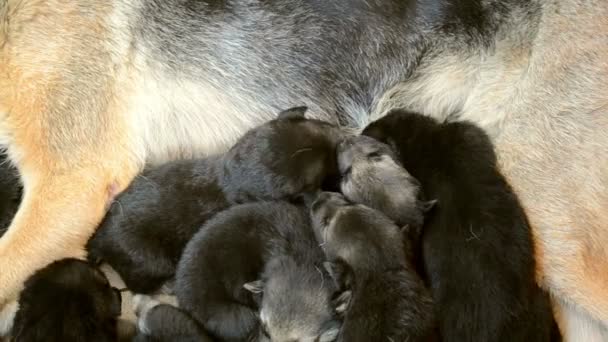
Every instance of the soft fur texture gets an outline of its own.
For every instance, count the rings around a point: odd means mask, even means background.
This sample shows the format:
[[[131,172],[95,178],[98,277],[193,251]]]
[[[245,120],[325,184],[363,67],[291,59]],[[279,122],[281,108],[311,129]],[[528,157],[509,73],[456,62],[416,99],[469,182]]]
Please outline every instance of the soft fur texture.
[[[72,259],[62,259],[39,271],[26,282],[24,290],[19,299],[19,305],[11,335],[13,341],[18,342],[54,341],[59,342],[80,342],[84,341],[107,342],[115,342],[119,339],[118,328],[118,318],[121,312],[121,296],[117,289],[111,287],[104,275],[100,271],[83,261]]]
[[[178,161],[147,170],[140,176],[118,197],[96,233],[88,244],[89,259],[106,261],[120,274],[129,289],[137,293],[150,293],[155,291],[174,276],[177,263],[186,244],[204,223],[220,211],[240,202],[264,199],[295,199],[303,192],[316,192],[326,180],[336,173],[335,148],[342,133],[338,128],[318,120],[310,120],[303,117],[307,108],[298,107],[281,111],[276,119],[253,129],[244,135],[226,155],[197,160]]]
[[[368,126],[363,133],[387,144],[395,149],[403,166],[420,181],[427,195],[440,201],[438,208],[424,226],[422,240],[422,257],[424,269],[436,306],[443,341],[549,341],[555,324],[548,295],[537,286],[535,279],[535,262],[531,231],[525,214],[516,195],[497,168],[493,147],[486,134],[476,126],[466,123],[454,123],[440,124],[433,119],[409,112],[396,110]]]
[[[604,0],[289,0],[258,1],[228,0],[187,1],[181,0],[0,0],[0,144],[7,146],[11,160],[18,168],[25,187],[23,204],[0,243],[0,306],[13,300],[32,272],[60,258],[85,256],[84,247],[107,211],[107,205],[147,165],[182,158],[196,158],[226,151],[245,131],[274,117],[276,110],[296,105],[307,105],[313,117],[326,119],[357,131],[392,108],[403,108],[450,121],[469,120],[484,128],[495,141],[499,168],[518,193],[533,228],[537,254],[537,278],[556,300],[565,334],[574,341],[608,341],[608,173],[608,27],[608,2]]]
[[[338,147],[337,156],[341,178],[341,190],[348,200],[368,206],[382,212],[399,225],[412,225],[411,229],[417,229],[421,227],[424,220],[424,214],[434,207],[436,201],[423,201],[423,191],[418,180],[413,177],[399,164],[398,159],[389,146],[367,136],[352,136],[343,140]]]
[[[430,294],[423,281],[417,273],[413,261],[412,241],[403,230],[380,212],[365,206],[350,204],[342,195],[335,193],[322,193],[312,206],[311,212],[315,231],[329,261],[327,266],[342,292],[335,302],[336,309],[345,317],[338,340],[346,342],[357,341],[427,341],[433,336],[435,325],[433,303]],[[412,203],[410,208],[412,213],[421,210],[415,208],[416,203]],[[416,221],[421,212],[411,218],[412,223]]]
[[[12,166],[5,153],[0,153],[0,237],[2,236],[10,224],[19,206],[21,199],[21,193],[22,191],[19,176],[16,169]]]
[[[214,337],[229,340],[240,340],[258,335],[259,319],[266,324],[270,336],[308,340],[322,334],[332,320],[332,309],[330,301],[332,283],[323,277],[321,269],[324,256],[316,241],[306,209],[283,202],[261,202],[236,206],[219,214],[205,225],[188,244],[180,261],[176,278],[175,291],[180,307],[191,315]],[[258,307],[263,312],[258,320]],[[262,296],[252,294],[252,292],[263,292]]]
[[[294,256],[287,250],[285,255],[276,255],[266,264],[260,280],[245,284],[245,288],[258,296],[255,297],[259,303],[260,330],[256,340],[261,342],[282,341],[323,342],[332,342],[336,340],[341,326],[341,321],[336,314],[332,305],[332,298],[337,291],[320,264],[321,260],[317,254],[312,258],[303,258],[304,254],[299,250]],[[302,243],[294,241],[293,244]],[[312,249],[317,250],[315,245]]]

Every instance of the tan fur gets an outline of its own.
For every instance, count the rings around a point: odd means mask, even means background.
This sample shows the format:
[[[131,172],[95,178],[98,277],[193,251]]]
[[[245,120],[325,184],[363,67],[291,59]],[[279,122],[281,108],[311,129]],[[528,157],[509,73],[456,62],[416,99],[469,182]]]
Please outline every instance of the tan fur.
[[[14,5],[19,7],[18,14],[11,18],[8,37],[3,47],[0,86],[1,120],[2,132],[11,132],[4,139],[10,142],[10,154],[18,166],[26,189],[22,205],[6,235],[0,241],[0,285],[0,302],[7,300],[16,294],[24,280],[35,270],[60,257],[84,257],[83,246],[104,214],[111,194],[125,188],[140,167],[129,149],[130,144],[124,116],[120,116],[121,105],[113,95],[115,91],[110,66],[105,63],[103,53],[89,38],[100,37],[103,33],[96,17],[88,18],[75,14],[79,9],[63,1],[28,2],[12,1],[8,3],[10,12]],[[91,58],[83,59],[81,68],[67,68],[66,63],[76,57],[72,54],[88,54]],[[96,14],[103,15],[105,8],[99,8]],[[82,112],[90,114],[83,121]]]
[[[203,83],[175,82],[156,70],[131,48],[129,38],[122,35],[130,6],[139,6],[137,1],[0,0],[0,143],[9,143],[11,158],[20,168],[26,188],[25,199],[7,235],[0,240],[0,303],[14,297],[27,275],[57,258],[83,255],[82,247],[103,214],[112,194],[125,188],[144,163],[198,155],[224,149],[244,131],[271,112],[250,98],[230,99],[240,93]],[[517,34],[525,32],[525,21],[512,24],[523,29],[502,35],[492,52],[465,56],[458,53],[444,55],[421,68],[410,82],[396,86],[377,103],[372,118],[377,118],[393,107],[404,107],[443,117],[461,109],[461,118],[475,122],[488,130],[496,143],[501,168],[521,198],[534,229],[540,283],[555,295],[567,340],[575,341],[582,336],[600,336],[608,325],[608,3],[605,0],[543,1],[543,16],[533,44],[522,44]],[[177,108],[184,113],[199,113],[173,117],[162,108]],[[585,326],[586,335],[575,327]],[[245,115],[251,109],[257,116]],[[586,325],[575,322],[597,322]],[[226,125],[231,131],[221,131]]]

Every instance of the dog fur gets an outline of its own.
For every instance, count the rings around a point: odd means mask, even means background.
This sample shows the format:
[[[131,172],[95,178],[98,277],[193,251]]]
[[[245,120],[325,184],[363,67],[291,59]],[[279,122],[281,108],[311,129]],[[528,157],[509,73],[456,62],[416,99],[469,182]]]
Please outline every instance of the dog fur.
[[[497,169],[493,146],[485,133],[474,125],[462,122],[442,124],[431,118],[401,110],[393,110],[381,119],[370,124],[362,133],[393,147],[404,167],[420,181],[427,195],[438,200],[439,208],[425,223],[422,236],[422,259],[425,276],[430,286],[435,301],[442,341],[550,341],[554,322],[549,296],[536,285],[534,253],[531,231],[524,211],[520,206],[517,196]]]
[[[305,119],[305,106],[280,111],[278,118],[249,131],[224,155],[205,159],[173,162],[148,170],[134,180],[126,191],[119,196],[97,231],[88,244],[89,259],[106,261],[118,272],[128,288],[137,293],[152,293],[173,277],[180,257],[186,244],[205,222],[219,212],[237,203],[265,199],[296,199],[304,192],[314,193],[320,190],[324,181],[336,173],[335,149],[342,131],[323,121]]]
[[[429,0],[318,1],[312,0],[240,1],[74,0],[5,0],[0,3],[0,135],[25,185],[24,200],[8,232],[0,241],[0,303],[13,300],[27,277],[52,261],[71,256],[83,257],[85,245],[103,216],[112,197],[124,190],[145,164],[222,152],[248,129],[264,121],[278,109],[305,103],[314,115],[356,129],[398,106],[449,120],[469,119],[486,129],[496,144],[499,166],[520,196],[534,229],[538,279],[552,294],[564,321],[561,326],[568,340],[604,341],[608,336],[608,210],[608,155],[604,152],[608,145],[608,4],[602,0]]]
[[[118,327],[118,318],[121,313],[121,296],[118,290],[111,287],[107,279],[101,272],[85,262],[74,259],[64,259],[53,263],[38,272],[27,281],[19,299],[19,306],[11,333],[12,340],[17,342],[38,341],[76,342],[83,341],[101,341],[114,342],[119,340]]]
[[[251,338],[258,334],[260,320],[277,324],[268,324],[270,334],[274,334],[274,338],[311,338],[311,332],[319,334],[326,321],[330,321],[332,310],[327,287],[332,286],[330,281],[323,282],[323,276],[320,272],[324,258],[313,233],[306,209],[284,202],[257,202],[232,207],[214,217],[189,242],[180,261],[176,277],[175,292],[180,307],[191,315],[214,337],[224,340],[240,340]],[[255,294],[263,291],[262,298]],[[258,307],[262,312],[258,320]],[[304,310],[302,300],[307,306]]]
[[[411,240],[407,231],[410,227],[404,227],[405,232],[381,212],[362,205],[356,205],[348,202],[342,194],[323,192],[312,205],[311,214],[316,234],[329,261],[326,265],[342,292],[335,301],[336,309],[345,317],[339,336],[339,341],[427,341],[434,336],[436,325],[433,302],[431,296],[422,279],[417,273],[414,263],[412,246],[417,240]],[[416,223],[423,210],[414,208],[417,203],[413,202],[410,206],[411,212],[420,211],[411,217],[411,222]]]

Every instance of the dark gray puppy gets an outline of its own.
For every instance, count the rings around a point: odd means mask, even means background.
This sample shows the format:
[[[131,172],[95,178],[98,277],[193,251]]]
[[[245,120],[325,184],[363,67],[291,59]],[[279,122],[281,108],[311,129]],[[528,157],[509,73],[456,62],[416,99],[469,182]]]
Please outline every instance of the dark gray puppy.
[[[178,267],[175,291],[180,307],[191,315],[215,338],[222,340],[238,341],[266,334],[274,341],[280,341],[284,338],[306,341],[324,340],[329,341],[328,337],[335,333],[337,324],[330,299],[334,288],[332,281],[321,272],[324,255],[317,242],[311,227],[309,215],[304,208],[284,202],[259,202],[235,206],[219,214],[205,225],[188,244]],[[261,307],[266,329],[260,330],[258,311]]]
[[[424,214],[433,207],[436,201],[422,201],[423,193],[419,181],[409,174],[407,170],[400,165],[397,157],[389,146],[374,139],[366,136],[352,136],[345,138],[337,147],[337,157],[341,178],[340,187],[342,192],[349,201],[360,203],[382,212],[399,225],[409,224],[411,228],[421,227],[424,219]]]
[[[381,212],[359,204],[351,204],[341,194],[323,192],[313,204],[311,210],[315,232],[329,261],[325,265],[343,292],[337,299],[335,309],[345,317],[339,337],[339,341],[426,341],[434,335],[435,322],[432,299],[421,278],[416,272],[412,261],[411,242],[404,238],[403,230],[408,227],[400,228]]]
[[[147,170],[140,176],[118,197],[96,233],[88,243],[89,259],[96,261],[104,260],[120,274],[128,288],[137,293],[152,293],[173,277],[177,263],[185,245],[204,223],[215,214],[236,203],[264,199],[293,199],[303,192],[317,192],[324,181],[337,173],[335,150],[342,133],[339,129],[325,122],[304,118],[306,107],[297,107],[281,112],[277,118],[246,133],[226,155],[197,160],[177,161]]]
[[[74,259],[64,259],[53,263],[35,273],[25,284],[25,288],[22,292],[19,299],[19,306],[11,333],[12,341],[46,341],[69,342],[93,341],[102,342],[114,342],[119,339],[118,326],[118,318],[121,313],[121,296],[117,289],[111,287],[108,281],[102,272],[83,261]]]

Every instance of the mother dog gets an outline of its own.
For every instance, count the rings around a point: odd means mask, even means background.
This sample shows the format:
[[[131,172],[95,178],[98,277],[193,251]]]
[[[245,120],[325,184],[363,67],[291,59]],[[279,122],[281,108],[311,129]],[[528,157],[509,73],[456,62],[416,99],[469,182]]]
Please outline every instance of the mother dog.
[[[83,247],[115,195],[124,189],[144,164],[206,154],[224,149],[245,130],[272,117],[281,109],[305,103],[316,116],[357,128],[397,106],[449,120],[471,120],[489,131],[496,145],[502,169],[522,199],[534,228],[539,282],[554,295],[563,332],[569,340],[599,341],[608,339],[608,3],[604,0],[68,0],[0,0],[0,137],[20,171],[25,187],[24,200],[7,234],[0,240],[0,302],[12,301],[28,275],[55,259],[84,255]]]

